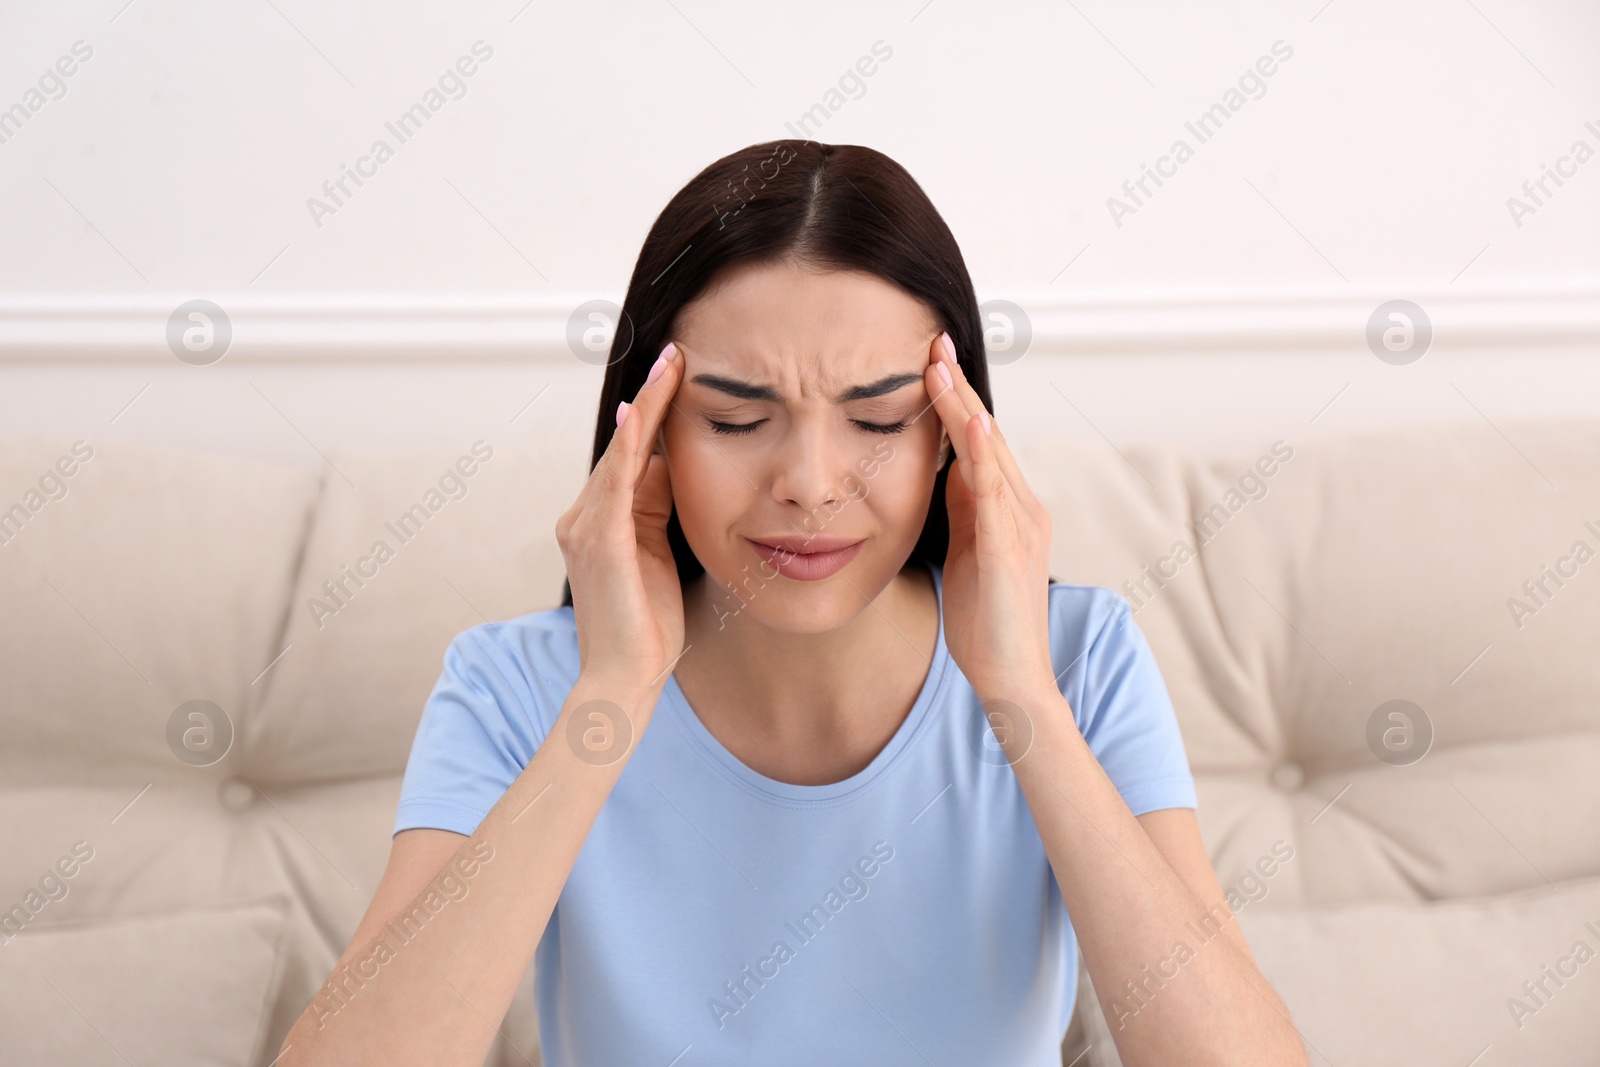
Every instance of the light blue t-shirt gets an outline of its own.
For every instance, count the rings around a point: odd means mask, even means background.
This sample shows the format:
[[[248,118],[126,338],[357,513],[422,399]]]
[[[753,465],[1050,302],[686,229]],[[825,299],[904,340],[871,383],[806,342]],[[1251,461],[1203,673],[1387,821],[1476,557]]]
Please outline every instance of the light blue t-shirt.
[[[818,786],[780,783],[743,765],[708,732],[672,678],[582,848],[535,955],[535,990],[546,1067],[606,1065],[816,1067],[820,1064],[898,1063],[1056,1067],[1076,992],[1077,946],[1048,858],[1013,770],[1000,755],[975,694],[947,651],[941,611],[936,653],[921,690],[899,730],[865,769],[841,782]],[[394,831],[426,826],[470,835],[545,739],[578,673],[579,659],[573,610],[564,607],[471,627],[452,640],[420,722],[404,778]],[[1198,804],[1179,729],[1156,659],[1121,595],[1104,587],[1056,583],[1049,589],[1050,641],[1058,682],[1093,753],[1134,814]],[[942,608],[942,569],[931,569]]]

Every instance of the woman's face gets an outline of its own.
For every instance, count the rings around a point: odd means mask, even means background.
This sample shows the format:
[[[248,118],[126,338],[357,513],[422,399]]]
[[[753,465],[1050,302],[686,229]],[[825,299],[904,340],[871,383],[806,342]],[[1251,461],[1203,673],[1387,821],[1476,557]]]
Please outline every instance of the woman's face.
[[[741,615],[786,632],[834,630],[863,610],[902,569],[922,531],[937,474],[935,464],[944,433],[923,380],[938,327],[926,306],[875,275],[853,271],[818,272],[788,263],[731,267],[680,313],[673,336],[685,360],[683,381],[661,427],[677,513],[687,541],[707,571],[707,592],[719,629]],[[849,545],[832,559],[816,553]]]

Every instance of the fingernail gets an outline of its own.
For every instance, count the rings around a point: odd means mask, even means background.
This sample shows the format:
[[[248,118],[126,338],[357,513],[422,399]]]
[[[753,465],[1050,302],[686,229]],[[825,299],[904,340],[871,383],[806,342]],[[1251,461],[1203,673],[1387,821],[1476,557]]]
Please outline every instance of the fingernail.
[[[650,369],[647,376],[646,383],[653,383],[661,374],[667,362],[665,353],[659,356]]]
[[[659,358],[670,361],[676,357],[678,350],[675,342],[670,342],[663,348]]]
[[[949,369],[943,361],[936,364],[936,370],[943,381],[946,387],[953,387],[953,382]]]
[[[991,419],[989,415],[986,411],[980,411],[980,420],[986,437],[991,435]]]
[[[947,331],[941,334],[942,345],[946,354],[946,358],[952,363],[956,362],[956,354],[954,344]]]
[[[626,401],[620,401],[616,415],[616,424],[619,429],[622,426],[626,419],[630,411],[630,407]]]

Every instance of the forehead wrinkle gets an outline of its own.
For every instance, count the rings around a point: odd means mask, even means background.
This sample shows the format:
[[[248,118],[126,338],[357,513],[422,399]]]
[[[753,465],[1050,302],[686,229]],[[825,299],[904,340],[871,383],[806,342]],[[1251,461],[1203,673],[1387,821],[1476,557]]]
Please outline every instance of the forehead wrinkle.
[[[816,352],[817,334],[827,335],[834,324],[820,325],[818,329],[806,331],[803,340],[793,337],[775,338],[776,348],[768,351],[757,341],[738,347],[749,358],[740,359],[721,345],[717,346],[723,359],[713,361],[722,365],[718,370],[693,373],[686,379],[688,383],[711,389],[736,400],[779,404],[785,399],[781,389],[764,370],[777,369],[779,378],[799,377],[799,396],[807,395],[807,380],[823,376],[823,368],[829,365],[853,365],[862,361],[856,357],[864,350],[876,347],[874,340],[856,335],[844,351],[826,355]],[[907,366],[904,370],[890,370],[874,378],[866,378],[870,370],[862,373],[863,380],[846,385],[829,399],[839,405],[887,396],[924,381],[921,369]],[[749,377],[733,371],[743,363],[755,364]],[[803,355],[796,348],[811,349]]]
[[[781,404],[783,396],[772,386],[707,372],[691,375],[690,382],[725,394],[736,399]],[[884,396],[924,380],[922,373],[902,372],[889,374],[875,381],[849,386],[833,398],[835,403],[842,404]]]

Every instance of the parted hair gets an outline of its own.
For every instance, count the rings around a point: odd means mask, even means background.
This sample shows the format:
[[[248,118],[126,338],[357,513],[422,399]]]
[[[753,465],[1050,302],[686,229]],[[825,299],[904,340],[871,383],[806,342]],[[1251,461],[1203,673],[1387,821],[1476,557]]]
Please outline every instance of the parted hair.
[[[590,462],[592,472],[612,439],[619,402],[635,397],[657,355],[672,337],[680,311],[699,296],[721,271],[734,265],[796,261],[812,269],[862,271],[887,281],[926,305],[939,328],[949,333],[965,376],[991,415],[994,411],[975,290],[954,236],[922,188],[900,164],[876,150],[858,145],[830,145],[808,140],[785,139],[752,144],[708,165],[673,196],[646,234],[631,277],[605,370]],[[950,543],[945,494],[953,450],[939,471],[924,527],[909,559],[941,567]],[[675,507],[666,529],[683,587],[705,571],[684,537]],[[570,581],[564,581],[562,606],[573,605]]]

